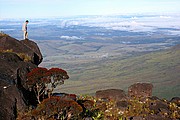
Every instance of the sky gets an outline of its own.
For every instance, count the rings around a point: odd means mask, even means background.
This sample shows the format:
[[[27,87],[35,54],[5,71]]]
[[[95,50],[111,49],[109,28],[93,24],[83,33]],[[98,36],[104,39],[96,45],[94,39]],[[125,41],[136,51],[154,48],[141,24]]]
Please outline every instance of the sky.
[[[82,15],[111,15],[115,14],[138,13],[161,13],[159,14],[166,13],[180,13],[180,0],[0,0],[0,18],[32,18],[53,17],[67,16]]]

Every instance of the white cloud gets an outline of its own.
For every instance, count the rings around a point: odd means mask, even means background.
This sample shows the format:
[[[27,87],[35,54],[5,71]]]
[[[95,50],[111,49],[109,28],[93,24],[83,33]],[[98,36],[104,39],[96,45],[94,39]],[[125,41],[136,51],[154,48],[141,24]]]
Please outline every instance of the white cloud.
[[[170,16],[160,16],[160,18],[166,18],[164,19],[173,18]]]
[[[79,25],[93,27],[103,27],[109,29],[120,30],[133,31],[137,32],[144,31],[152,31],[158,28],[175,28],[179,29],[180,28],[180,24],[178,23],[180,20],[180,16],[175,16],[177,17],[171,16],[158,16],[160,15],[154,16],[146,16],[146,15],[143,17],[135,17],[125,18],[121,16],[94,16],[81,18],[77,18],[69,20],[66,21],[66,26],[75,25]]]
[[[83,39],[83,38],[75,36],[60,36],[61,39],[73,40],[76,39]]]

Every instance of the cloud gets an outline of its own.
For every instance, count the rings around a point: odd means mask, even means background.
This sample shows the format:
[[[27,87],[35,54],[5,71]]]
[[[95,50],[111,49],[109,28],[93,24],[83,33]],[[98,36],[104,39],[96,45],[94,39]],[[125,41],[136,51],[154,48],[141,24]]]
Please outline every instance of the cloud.
[[[83,39],[83,38],[75,36],[60,36],[61,39],[73,40],[76,39]]]
[[[160,16],[160,18],[164,18],[167,19],[172,17],[170,16]]]
[[[131,31],[140,32],[153,31],[157,29],[158,28],[175,28],[179,29],[180,27],[179,23],[178,23],[180,20],[180,16],[167,15],[161,16],[160,15],[152,16],[144,15],[143,17],[142,14],[139,18],[139,16],[132,16],[132,18],[129,14],[129,17],[117,16],[86,16],[74,17],[66,19],[60,20],[62,21],[58,23],[58,26],[62,27],[67,27],[75,25],[93,27],[102,27],[107,29],[120,30]],[[62,38],[67,39],[83,39],[76,36],[61,36]]]
[[[16,29],[0,29],[0,31],[14,31]]]

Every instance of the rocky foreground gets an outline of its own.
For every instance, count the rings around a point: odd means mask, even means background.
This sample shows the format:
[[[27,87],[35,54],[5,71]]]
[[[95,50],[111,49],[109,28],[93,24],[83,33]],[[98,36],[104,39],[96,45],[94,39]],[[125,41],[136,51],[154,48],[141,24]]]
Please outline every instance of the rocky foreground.
[[[37,100],[33,92],[29,91],[26,81],[27,81],[26,76],[31,70],[38,67],[42,60],[42,55],[36,43],[30,40],[22,40],[20,41],[2,33],[0,36],[0,109],[0,120],[13,120],[17,119],[32,120],[40,120],[49,119],[58,120],[56,119],[68,120],[72,119],[73,120],[77,119],[92,120],[94,119],[99,120],[123,120],[127,119],[132,120],[176,120],[180,119],[180,97],[173,97],[170,101],[159,99],[158,97],[152,96],[153,85],[149,83],[136,83],[130,86],[127,95],[122,89],[113,89],[103,90],[97,91],[95,96],[79,96],[68,94],[64,94],[62,95],[58,93],[51,97],[46,99],[42,100],[40,104],[37,103]],[[53,109],[49,109],[51,105]]]

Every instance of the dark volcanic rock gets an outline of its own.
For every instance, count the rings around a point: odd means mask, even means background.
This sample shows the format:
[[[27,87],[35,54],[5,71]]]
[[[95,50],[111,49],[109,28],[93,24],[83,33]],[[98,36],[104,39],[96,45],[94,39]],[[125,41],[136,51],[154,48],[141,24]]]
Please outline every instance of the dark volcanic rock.
[[[30,96],[27,90],[26,91],[27,87],[25,83],[26,81],[25,77],[26,75],[29,71],[37,66],[29,62],[25,62],[20,59],[16,54],[12,53],[0,53],[0,94],[1,98],[0,101],[1,111],[0,109],[1,118],[4,120],[9,120],[14,118],[14,120],[16,116],[16,112],[13,110],[20,110],[20,108],[25,107],[25,101],[27,102]]]
[[[96,92],[96,97],[99,98],[112,99],[117,101],[121,100],[125,100],[127,98],[125,92],[123,90],[119,89],[108,89],[106,90],[101,90]]]
[[[131,85],[128,89],[128,95],[131,97],[148,97],[152,96],[152,91],[153,85],[149,83],[138,83]]]
[[[23,98],[23,96],[16,86],[14,85],[8,84],[0,79],[0,119],[3,120],[15,120],[15,119],[17,116],[17,112],[20,111],[26,106],[22,98]]]
[[[27,90],[26,81],[26,74],[32,70],[32,69],[37,67],[37,66],[42,60],[42,56],[37,45],[33,42],[28,40],[29,41],[23,41],[21,42],[9,36],[0,36],[0,120],[15,120],[17,116],[17,111],[21,111],[28,104],[33,104],[33,100],[35,100],[31,92]],[[26,62],[16,54],[21,53],[22,53],[31,57],[31,61],[27,62]],[[9,52],[3,52],[7,50],[9,50]]]
[[[25,81],[25,77],[28,72],[34,68],[37,67],[37,66],[29,62],[25,62],[20,59],[15,53],[0,53],[0,77],[1,79],[9,84],[15,84],[19,86],[21,85],[22,86],[25,88],[26,88]]]
[[[27,55],[31,58],[31,62],[37,65],[39,65],[42,61],[42,55],[39,49],[39,48],[35,42],[28,40],[21,40],[23,41],[16,40],[16,39],[9,36],[3,36],[5,37],[1,37],[0,42],[0,51],[5,50],[10,50],[16,53],[22,54],[23,53]]]
[[[35,42],[28,40],[21,40],[20,42],[22,43],[34,52],[32,57],[31,57],[33,61],[33,64],[34,62],[37,66],[38,65],[42,62],[43,57],[42,59],[42,55],[39,49],[39,48]]]

